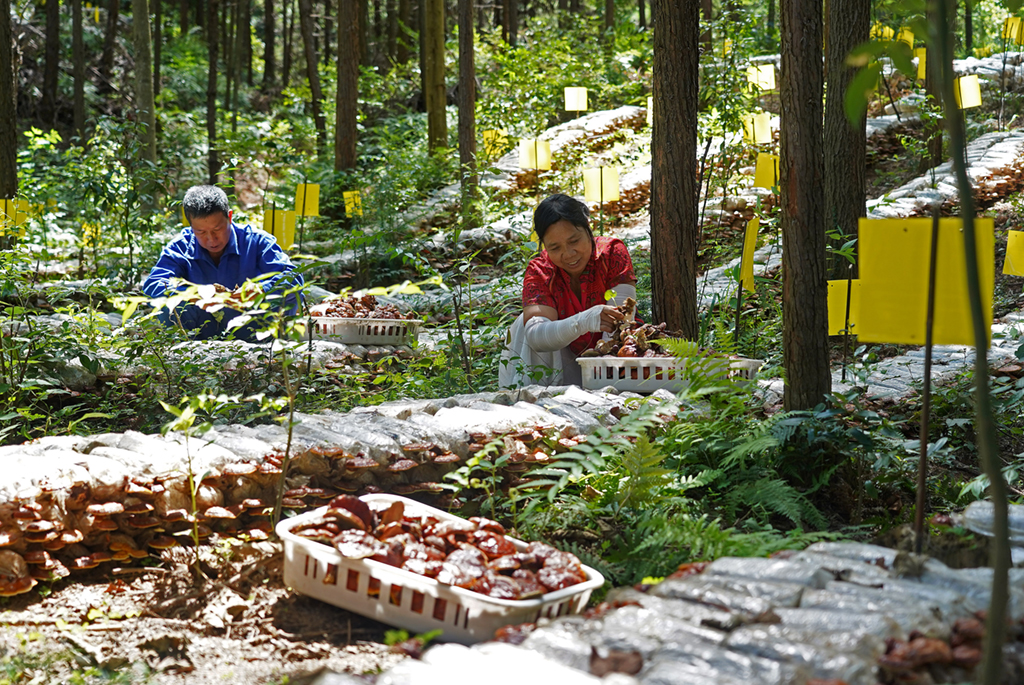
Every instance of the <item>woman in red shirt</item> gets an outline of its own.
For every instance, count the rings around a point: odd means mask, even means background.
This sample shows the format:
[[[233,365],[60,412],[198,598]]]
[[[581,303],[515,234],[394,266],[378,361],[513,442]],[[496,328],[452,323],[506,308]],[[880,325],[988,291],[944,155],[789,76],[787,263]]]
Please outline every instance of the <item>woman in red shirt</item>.
[[[499,366],[499,382],[502,387],[520,386],[534,382],[544,384],[581,384],[580,368],[575,359],[585,350],[594,346],[624,316],[613,306],[635,296],[635,277],[630,256],[621,240],[609,237],[594,237],[589,226],[588,208],[584,204],[567,195],[557,194],[547,198],[538,205],[534,215],[534,230],[544,251],[531,261],[524,276],[523,299],[524,312],[516,321],[506,336],[505,346]],[[612,290],[615,296],[606,303],[605,293]]]

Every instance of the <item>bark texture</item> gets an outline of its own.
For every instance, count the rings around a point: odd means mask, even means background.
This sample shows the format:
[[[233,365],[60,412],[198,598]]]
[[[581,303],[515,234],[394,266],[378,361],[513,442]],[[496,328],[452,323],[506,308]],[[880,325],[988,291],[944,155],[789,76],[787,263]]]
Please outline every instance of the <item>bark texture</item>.
[[[83,28],[82,0],[72,0],[72,48],[73,70],[73,135],[77,136],[79,145],[85,145],[85,108],[84,87],[86,76],[86,65]]]
[[[783,273],[784,363],[786,374],[784,405],[787,410],[809,409],[823,401],[831,386],[827,330],[827,298],[823,177],[822,73],[821,52],[823,26],[821,0],[783,0],[780,4],[781,26],[781,113],[780,150],[781,223],[783,235]]]
[[[358,28],[359,0],[338,0],[337,76],[336,111],[336,129],[334,167],[336,172],[355,167],[356,160],[358,83],[360,55]]]
[[[854,127],[847,119],[844,104],[845,96],[857,69],[846,64],[846,58],[852,49],[868,39],[870,19],[870,0],[847,0],[843,2],[832,0],[827,5],[831,41],[826,57],[827,96],[824,123],[824,149],[830,152],[824,157],[825,216],[827,232],[842,234],[839,238],[827,238],[833,249],[838,249],[848,240],[857,236],[858,220],[865,216],[866,190],[866,158],[865,115]],[[848,260],[833,253],[830,257],[828,269],[829,277],[833,279],[856,277],[856,265],[851,272]]]
[[[458,138],[460,162],[460,177],[462,192],[463,228],[473,228],[473,201],[476,197],[477,184],[475,123],[476,83],[474,52],[474,11],[473,0],[459,0],[459,74],[458,97]]]
[[[42,124],[47,127],[54,127],[55,123],[57,107],[57,94],[60,48],[60,5],[59,0],[45,0],[45,12],[46,18],[43,81],[39,113],[39,118]]]
[[[424,43],[425,83],[425,99],[428,118],[428,148],[431,153],[447,146],[447,125],[445,108],[446,104],[444,40],[445,36],[445,11],[444,0],[424,0],[424,34],[421,38]]]
[[[17,182],[16,159],[17,152],[16,101],[15,57],[11,21],[11,7],[10,0],[0,0],[0,198],[13,198],[17,192]]]
[[[696,175],[697,139],[698,52],[700,0],[653,0],[654,49],[653,82],[654,112],[652,146],[651,214],[653,315],[656,321],[668,323],[669,328],[681,330],[688,339],[695,340],[698,334],[696,289],[697,223],[697,190]]]
[[[114,58],[114,53],[119,22],[120,0],[110,0],[108,7],[107,23],[105,28],[103,50],[101,55],[99,71],[100,80],[99,90],[102,94],[112,91],[110,81]]]
[[[264,69],[261,87],[262,92],[267,93],[273,92],[276,88],[277,74],[276,43],[276,20],[274,0],[264,0]]]
[[[155,101],[153,89],[153,78],[149,8],[148,0],[132,0],[132,11],[133,37],[135,57],[135,73],[136,107],[140,121],[145,123],[143,155],[149,161],[156,164],[156,134]]]
[[[219,0],[207,0],[207,26],[206,34],[208,46],[208,58],[209,62],[207,92],[206,115],[208,142],[208,162],[209,184],[214,185],[218,184],[220,165],[218,151],[216,147],[217,129],[217,85],[218,63],[218,9]]]

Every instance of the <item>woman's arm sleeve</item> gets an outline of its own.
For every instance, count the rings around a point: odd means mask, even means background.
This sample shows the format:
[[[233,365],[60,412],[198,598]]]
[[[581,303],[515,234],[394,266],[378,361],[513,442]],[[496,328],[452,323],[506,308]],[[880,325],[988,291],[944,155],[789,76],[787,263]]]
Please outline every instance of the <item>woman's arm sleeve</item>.
[[[525,323],[525,333],[527,344],[537,352],[549,352],[562,349],[584,334],[600,331],[602,305],[597,305],[580,313],[561,320],[554,321],[542,316],[533,316]]]

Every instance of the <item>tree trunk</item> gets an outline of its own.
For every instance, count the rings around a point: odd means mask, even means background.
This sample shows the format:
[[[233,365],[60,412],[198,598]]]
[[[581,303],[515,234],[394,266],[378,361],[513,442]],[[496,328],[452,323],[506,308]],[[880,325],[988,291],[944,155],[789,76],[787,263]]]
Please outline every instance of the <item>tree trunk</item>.
[[[206,33],[208,46],[208,76],[206,112],[208,141],[208,160],[209,184],[214,185],[218,184],[220,167],[219,156],[216,146],[217,130],[217,87],[218,65],[218,0],[208,0],[208,5]]]
[[[973,15],[972,2],[969,0],[964,3],[964,44],[966,53],[966,57],[973,57]]]
[[[104,40],[99,69],[100,82],[98,86],[99,93],[109,93],[113,89],[110,82],[113,65],[119,19],[120,5],[120,0],[110,0],[108,8],[107,21],[105,29]]]
[[[646,9],[645,0],[638,0],[638,26],[641,30],[646,28]]]
[[[337,72],[335,159],[334,164],[335,172],[354,168],[356,164],[358,85],[360,56],[358,27],[359,0],[339,0],[338,15]]]
[[[252,18],[252,0],[243,0],[243,25],[246,29],[244,34],[243,49],[243,62],[246,72],[246,82],[249,87],[252,87],[254,83],[253,74],[253,52],[251,32]]]
[[[518,17],[519,13],[518,0],[503,0],[502,5],[502,36],[504,41],[509,45],[513,47],[517,45],[518,33]]]
[[[613,33],[615,22],[615,0],[605,0],[604,4],[603,21],[603,30],[606,36]]]
[[[154,6],[153,60],[153,87],[154,99],[159,96],[161,88],[161,68],[163,33],[163,0],[154,0]]]
[[[360,64],[364,66],[370,66],[369,13],[369,9],[368,0],[360,0],[359,9]]]
[[[776,0],[768,0],[767,17],[767,28],[770,36],[774,37],[776,18]]]
[[[293,60],[293,55],[295,6],[293,0],[285,0],[283,11],[283,25],[284,29],[283,44],[284,51],[282,69],[282,88],[287,88],[290,83],[290,79]]]
[[[85,110],[84,87],[86,76],[83,18],[82,13],[82,0],[72,0],[72,49],[73,71],[73,135],[77,136],[79,145],[85,145]]]
[[[459,0],[459,73],[458,96],[458,130],[462,199],[463,229],[475,227],[474,219],[478,180],[476,164],[475,114],[476,94],[476,79],[474,57],[474,11],[473,0]]]
[[[225,84],[223,107],[226,112],[231,112],[232,94],[232,88],[235,83],[236,73],[236,50],[235,35],[237,31],[237,20],[239,0],[224,0],[224,29],[222,36],[225,66],[224,80]]]
[[[925,93],[933,105],[941,109],[944,106],[940,86],[941,63],[938,57],[938,51],[934,49],[928,49],[926,53],[925,88]],[[937,166],[943,162],[943,130],[946,124],[942,118],[938,118],[925,130],[928,154],[927,158],[923,160],[920,171]],[[933,2],[928,2],[927,7],[926,21],[928,26],[936,26],[938,21],[936,10]]]
[[[713,4],[712,0],[701,0],[700,5],[700,9],[702,21],[707,22],[712,21],[713,15]],[[710,27],[700,34],[700,42],[702,52],[710,54],[712,50],[712,32]]]
[[[264,69],[261,90],[264,94],[274,92],[277,76],[275,11],[274,0],[264,0]]]
[[[406,64],[409,60],[410,56],[409,41],[409,31],[411,24],[411,4],[410,0],[398,0],[398,35],[396,57],[397,64]]]
[[[781,121],[780,152],[781,225],[783,236],[783,359],[786,372],[784,403],[786,410],[810,409],[823,401],[831,386],[828,347],[827,287],[823,179],[822,71],[821,52],[823,30],[821,0],[781,0]]]
[[[184,37],[189,33],[191,27],[190,14],[190,4],[189,0],[180,0],[179,5],[179,36]]]
[[[156,164],[156,131],[155,102],[153,88],[153,78],[150,23],[148,0],[132,0],[132,16],[135,65],[136,107],[140,121],[145,123],[143,157],[152,163]]]
[[[41,98],[39,109],[39,121],[48,129],[54,127],[56,122],[57,94],[60,53],[60,5],[59,0],[45,0],[46,23],[43,78]]]
[[[398,20],[395,0],[386,0],[386,49],[388,60],[394,62],[397,57]]]
[[[697,273],[697,206],[696,161],[697,157],[698,49],[700,0],[652,0],[652,22],[654,26],[653,75],[654,121],[652,143],[651,214],[652,302],[654,319],[682,332],[687,339],[696,340],[698,336],[696,281]]]
[[[322,109],[322,93],[318,70],[318,61],[314,41],[314,29],[311,4],[311,0],[298,0],[299,6],[301,30],[304,44],[307,73],[311,94],[311,100],[314,122],[317,133],[317,151],[322,154],[326,146],[326,132],[325,121]]]
[[[333,23],[333,14],[330,0],[324,0],[324,26],[323,33],[324,39],[323,54],[325,67],[329,66],[332,53],[331,50],[331,38],[334,34]]]
[[[831,151],[824,158],[825,229],[828,234],[839,233],[838,237],[829,236],[827,240],[835,251],[846,242],[856,237],[859,219],[865,216],[866,190],[866,147],[865,126],[866,118],[863,114],[856,128],[851,125],[846,115],[844,104],[845,96],[857,69],[847,64],[846,59],[851,50],[868,39],[870,20],[870,0],[831,0],[828,4],[828,23],[831,39],[826,60],[827,82],[827,97],[824,122],[824,149]],[[828,269],[829,277],[833,279],[856,277],[856,264],[851,272],[848,260],[832,252]]]
[[[0,198],[12,198],[16,195],[18,182],[16,160],[18,145],[18,139],[16,121],[16,92],[17,84],[15,68],[15,56],[11,22],[11,7],[10,0],[0,0],[0,122],[4,122],[0,127]]]
[[[424,34],[421,38],[424,44],[425,69],[425,100],[428,119],[428,150],[432,154],[439,149],[447,147],[446,97],[445,78],[445,54],[444,50],[445,8],[444,0],[424,0]]]
[[[247,46],[251,46],[251,32],[249,24],[247,8],[251,0],[236,0],[237,12],[235,28],[234,63],[234,71],[232,75],[233,87],[231,109],[233,113],[232,126],[234,132],[237,128],[237,122],[239,95],[240,86],[246,62]]]

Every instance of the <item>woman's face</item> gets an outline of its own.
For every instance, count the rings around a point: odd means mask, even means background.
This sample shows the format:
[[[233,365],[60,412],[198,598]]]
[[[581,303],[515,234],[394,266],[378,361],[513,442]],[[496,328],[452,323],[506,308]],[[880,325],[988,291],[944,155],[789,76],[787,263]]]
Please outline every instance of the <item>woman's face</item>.
[[[551,262],[573,276],[579,276],[585,269],[592,255],[593,245],[590,236],[586,230],[576,226],[566,220],[561,220],[549,226],[544,235],[543,244]]]

